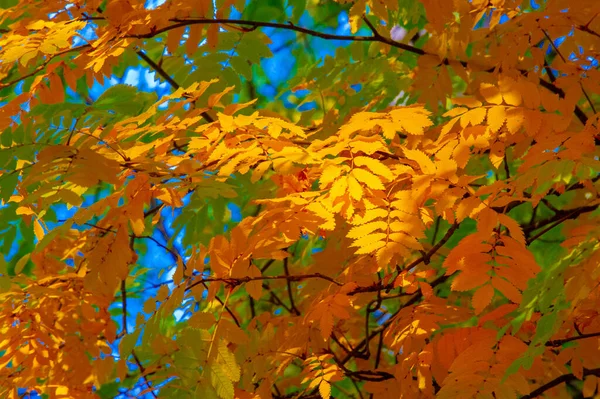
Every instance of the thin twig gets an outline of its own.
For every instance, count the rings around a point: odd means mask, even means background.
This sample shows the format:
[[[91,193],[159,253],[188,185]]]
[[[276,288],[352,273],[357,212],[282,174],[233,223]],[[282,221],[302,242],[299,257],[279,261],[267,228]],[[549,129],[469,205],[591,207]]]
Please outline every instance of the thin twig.
[[[578,378],[574,374],[570,373],[571,374],[565,374],[558,377],[541,386],[534,390],[529,394],[520,398],[522,399],[531,399],[542,395],[546,391],[555,387],[561,384]],[[583,369],[583,377],[592,376],[600,376],[600,367],[595,369]]]
[[[585,339],[595,337],[600,337],[600,332],[595,332],[597,333],[582,334],[580,335],[567,338],[548,341],[545,344],[545,346],[556,347],[561,346],[566,343],[582,339]]]
[[[297,308],[294,302],[292,287],[292,283],[291,279],[288,278],[286,281],[287,285],[288,295],[290,302],[290,307],[294,314],[298,316],[302,313],[297,309]],[[290,276],[288,266],[288,257],[286,257],[283,261],[284,270],[285,276],[291,277]]]
[[[158,74],[166,80],[169,85],[175,89],[179,89],[180,85],[160,66],[151,59],[142,51],[138,50],[136,54],[152,67]],[[214,122],[214,118],[212,118],[205,110],[201,114],[207,122]]]
[[[138,367],[146,384],[150,390],[150,392],[154,398],[158,398],[150,382],[145,374],[146,369],[143,366],[140,360],[135,352],[135,350],[132,350],[132,353],[134,360]]]

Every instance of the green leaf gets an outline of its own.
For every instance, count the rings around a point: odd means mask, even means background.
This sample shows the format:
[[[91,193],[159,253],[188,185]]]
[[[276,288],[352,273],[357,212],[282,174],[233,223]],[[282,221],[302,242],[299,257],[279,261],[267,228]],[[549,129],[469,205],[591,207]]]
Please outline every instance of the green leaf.
[[[557,321],[557,312],[551,312],[553,313],[543,315],[539,320],[537,324],[536,335],[535,341],[540,342],[545,341],[551,337],[555,326]]]
[[[306,8],[307,3],[306,0],[291,0],[287,3],[292,7],[292,16],[291,18],[292,22],[297,23],[304,12]]]
[[[5,276],[1,276],[0,279],[0,293],[3,293],[8,291],[11,287],[11,280],[9,277]]]
[[[200,380],[196,386],[192,396],[195,399],[218,399],[219,397],[209,383],[205,380]]]
[[[119,349],[121,356],[126,357],[130,354],[136,345],[139,336],[142,330],[141,329],[137,329],[132,333],[124,336],[121,341],[119,345]]]
[[[255,1],[249,2],[244,10],[243,15],[245,19],[252,20],[265,20],[263,21],[278,20],[285,12],[285,8],[283,0],[262,0],[260,1]]]
[[[107,89],[96,101],[93,105],[95,110],[114,111],[124,115],[137,115],[156,99],[156,95],[152,93],[139,93],[137,88],[135,87],[123,84],[118,84]]]
[[[230,63],[237,73],[243,75],[246,80],[250,81],[252,78],[252,67],[251,63],[247,60],[241,57],[235,57],[235,56],[230,59]]]
[[[27,254],[23,256],[16,262],[14,270],[14,274],[17,275],[22,273],[30,258],[30,254]]]
[[[0,256],[0,274],[5,275],[8,273],[8,265],[4,257],[5,256]]]
[[[244,35],[243,43],[241,43],[236,49],[239,55],[249,60],[254,64],[259,64],[262,58],[267,58],[272,56],[272,53],[268,46],[264,40],[264,35],[258,31],[253,31]]]
[[[11,225],[7,231],[3,233],[3,241],[4,239],[2,246],[2,253],[9,253],[10,250],[14,242],[16,235],[16,227]]]
[[[93,104],[94,108],[102,110],[117,110],[121,111],[120,106],[131,102],[137,93],[137,89],[132,86],[122,84],[118,84],[107,89]]]
[[[9,128],[5,129],[0,136],[0,144],[5,147],[11,147],[12,143],[12,130],[9,126]]]
[[[177,82],[181,82],[190,74],[192,69],[192,65],[185,63],[185,59],[182,57],[170,56],[172,57],[165,57],[162,64],[162,68]]]
[[[8,9],[15,6],[19,3],[19,0],[0,0],[0,8],[4,9]]]
[[[103,399],[111,399],[117,397],[119,394],[120,383],[116,382],[109,382],[111,383],[103,384],[95,393]]]

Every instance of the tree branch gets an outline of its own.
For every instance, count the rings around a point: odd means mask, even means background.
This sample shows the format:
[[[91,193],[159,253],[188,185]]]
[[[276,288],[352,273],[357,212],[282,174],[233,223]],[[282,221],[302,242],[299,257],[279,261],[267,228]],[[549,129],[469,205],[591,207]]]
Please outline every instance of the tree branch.
[[[320,273],[312,273],[314,274],[298,275],[289,275],[267,276],[250,277],[250,276],[234,278],[232,277],[208,277],[197,280],[190,284],[185,290],[188,290],[200,284],[211,282],[222,282],[229,286],[234,287],[251,281],[266,280],[276,280],[299,281],[310,278],[317,278],[329,281],[339,286],[344,285],[329,277]]]
[[[600,332],[595,332],[597,333],[582,334],[580,335],[567,338],[548,341],[545,344],[545,346],[556,347],[561,346],[566,343],[582,339],[585,339],[595,337],[600,337]]]
[[[146,371],[136,353],[135,350],[132,350],[132,354],[135,362],[139,369],[146,384],[150,390],[151,395],[155,398],[157,398],[157,396],[152,386],[145,373],[145,371]]]
[[[295,305],[293,296],[292,287],[292,280],[289,278],[286,279],[288,295],[290,302],[290,308],[294,314],[298,316],[301,314],[300,312]],[[288,266],[288,259],[290,259],[286,257],[283,261],[284,270],[285,276],[290,277]]]
[[[558,377],[539,387],[533,391],[528,395],[523,396],[521,399],[529,399],[537,397],[542,395],[546,391],[555,387],[561,384],[578,378],[574,374],[570,373]],[[600,367],[595,369],[584,369],[583,374],[584,377],[593,375],[594,376],[600,376]]]
[[[140,50],[135,53],[152,67],[157,73],[167,81],[171,87],[175,89],[179,89],[180,85],[160,66],[147,56],[143,51]],[[214,118],[213,118],[205,111],[201,113],[205,120],[209,122],[214,122]]]
[[[541,221],[532,226],[529,227],[523,230],[526,234],[538,229],[545,227],[543,230],[532,236],[527,239],[527,245],[531,244],[534,241],[563,222],[569,219],[575,219],[583,213],[592,212],[596,210],[600,205],[596,204],[598,205],[593,205],[581,207],[572,210],[559,212],[552,217]]]

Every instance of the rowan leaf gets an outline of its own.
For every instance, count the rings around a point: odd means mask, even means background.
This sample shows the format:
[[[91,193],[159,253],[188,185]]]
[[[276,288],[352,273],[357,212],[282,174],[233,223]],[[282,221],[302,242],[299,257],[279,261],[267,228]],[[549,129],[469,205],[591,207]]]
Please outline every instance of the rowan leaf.
[[[596,66],[600,2],[588,1],[578,8],[559,2],[479,1],[272,0],[127,1],[82,2],[13,0],[0,2],[0,152],[0,358],[0,397],[115,397],[126,391],[140,397],[197,398],[344,397],[354,395],[381,398],[463,398],[570,397],[575,386],[589,398],[597,392],[600,266],[599,128],[600,74]]]
[[[225,366],[219,363],[213,363],[210,367],[210,371],[211,383],[217,394],[219,398],[224,399],[231,399],[235,397],[234,387],[232,382],[224,368]]]
[[[319,385],[319,393],[322,399],[329,399],[331,396],[331,387],[330,383],[324,380],[322,380]]]
[[[475,311],[475,314],[479,314],[483,312],[483,311],[491,302],[492,298],[494,294],[494,287],[490,284],[485,284],[478,289],[473,295],[472,301],[472,305]]]
[[[394,176],[389,168],[379,160],[368,157],[359,156],[359,157],[352,158],[355,166],[366,166],[371,172],[375,174],[383,177],[388,180],[393,180]]]
[[[382,182],[380,178],[372,173],[363,169],[355,168],[350,173],[350,177],[355,178],[359,182],[371,189],[379,190],[383,190],[385,187]]]

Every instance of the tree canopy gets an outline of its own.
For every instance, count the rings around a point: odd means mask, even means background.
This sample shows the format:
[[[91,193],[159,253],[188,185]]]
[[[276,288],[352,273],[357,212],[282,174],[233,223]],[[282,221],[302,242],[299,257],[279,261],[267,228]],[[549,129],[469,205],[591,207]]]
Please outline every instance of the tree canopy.
[[[0,8],[0,200],[0,393],[1,398],[323,398],[476,398],[595,397],[600,379],[600,197],[599,193],[600,5],[598,0],[91,0],[1,0]]]

